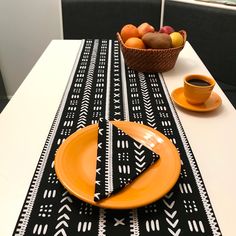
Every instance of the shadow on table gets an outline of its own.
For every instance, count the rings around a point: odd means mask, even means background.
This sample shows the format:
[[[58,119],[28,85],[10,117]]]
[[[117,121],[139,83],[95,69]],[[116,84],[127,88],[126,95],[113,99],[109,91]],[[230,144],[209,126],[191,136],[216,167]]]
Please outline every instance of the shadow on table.
[[[224,106],[223,104],[215,110],[206,112],[198,112],[187,110],[177,105],[175,105],[176,109],[177,109],[191,116],[202,118],[210,118],[215,117],[221,114],[224,110]]]

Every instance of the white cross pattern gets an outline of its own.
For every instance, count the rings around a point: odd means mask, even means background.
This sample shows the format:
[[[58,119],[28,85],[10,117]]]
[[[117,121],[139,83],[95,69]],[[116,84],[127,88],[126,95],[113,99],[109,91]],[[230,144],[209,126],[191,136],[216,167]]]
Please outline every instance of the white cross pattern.
[[[125,224],[124,222],[125,218],[120,219],[120,220],[116,218],[114,218],[115,222],[114,226],[122,225],[126,225]]]

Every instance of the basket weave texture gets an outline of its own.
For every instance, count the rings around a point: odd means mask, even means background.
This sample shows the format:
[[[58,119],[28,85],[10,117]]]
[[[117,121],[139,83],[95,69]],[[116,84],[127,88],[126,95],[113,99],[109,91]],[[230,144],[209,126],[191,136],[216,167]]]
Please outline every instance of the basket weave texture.
[[[184,43],[182,46],[173,48],[165,49],[140,49],[130,48],[126,47],[119,33],[117,33],[117,38],[120,44],[121,49],[123,54],[124,60],[127,66],[132,69],[137,71],[144,72],[150,72],[155,73],[168,71],[172,69],[174,67],[180,52],[184,47],[186,40],[187,35],[185,31],[183,30],[182,30],[178,32],[180,32],[184,38]]]

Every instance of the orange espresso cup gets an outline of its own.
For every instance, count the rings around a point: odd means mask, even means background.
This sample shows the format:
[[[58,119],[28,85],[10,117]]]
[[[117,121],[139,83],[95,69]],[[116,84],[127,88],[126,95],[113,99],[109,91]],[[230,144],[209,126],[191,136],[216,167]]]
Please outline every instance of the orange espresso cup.
[[[215,81],[213,78],[203,75],[196,74],[192,74],[187,76],[184,78],[184,95],[187,101],[192,104],[201,104],[207,101],[207,100],[210,96],[215,85]]]

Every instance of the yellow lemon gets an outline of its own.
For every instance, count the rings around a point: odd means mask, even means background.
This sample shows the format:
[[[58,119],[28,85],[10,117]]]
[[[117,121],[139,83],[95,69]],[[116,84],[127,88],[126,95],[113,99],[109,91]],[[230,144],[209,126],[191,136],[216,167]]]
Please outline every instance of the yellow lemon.
[[[182,35],[178,32],[174,32],[170,34],[171,39],[172,43],[172,47],[179,47],[183,45],[184,41],[184,39]]]

